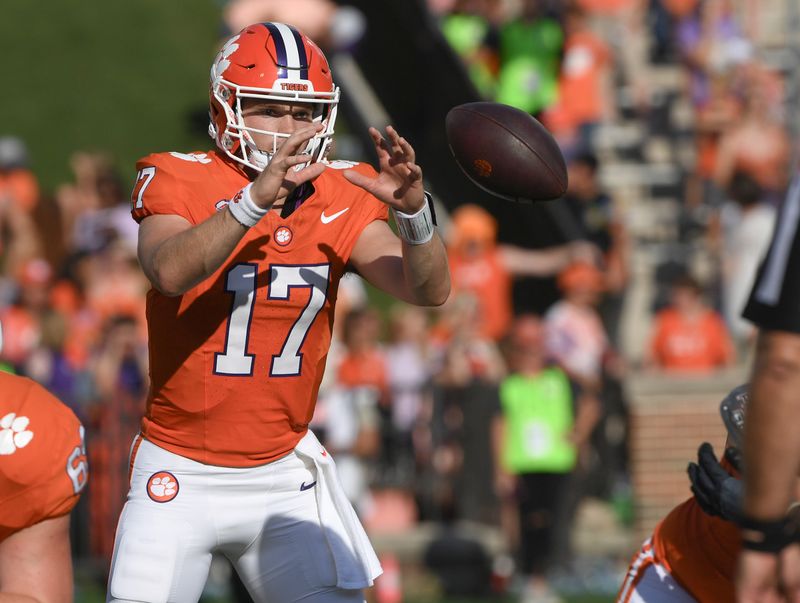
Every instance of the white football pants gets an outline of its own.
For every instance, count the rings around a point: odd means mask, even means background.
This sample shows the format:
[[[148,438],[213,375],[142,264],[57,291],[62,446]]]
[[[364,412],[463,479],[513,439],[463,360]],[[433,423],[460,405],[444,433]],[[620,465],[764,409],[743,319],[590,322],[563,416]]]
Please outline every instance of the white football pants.
[[[640,551],[629,568],[617,599],[617,603],[698,603],[695,599],[674,579],[666,567],[654,560],[651,539],[647,539],[644,543]]]
[[[130,491],[118,524],[107,597],[107,602],[194,603],[198,601],[206,583],[213,552],[220,552],[230,559],[255,601],[259,603],[284,603],[301,600],[310,603],[363,603],[363,591],[337,588],[336,566],[320,522],[315,494],[317,471],[313,463],[293,452],[269,464],[251,468],[230,468],[205,465],[167,451],[143,439],[133,460]]]

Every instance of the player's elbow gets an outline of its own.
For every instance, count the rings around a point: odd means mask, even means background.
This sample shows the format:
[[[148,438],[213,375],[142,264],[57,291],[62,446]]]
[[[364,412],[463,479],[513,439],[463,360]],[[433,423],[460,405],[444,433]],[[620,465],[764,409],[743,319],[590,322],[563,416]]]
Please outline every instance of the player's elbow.
[[[185,294],[189,287],[183,287],[178,284],[166,281],[153,282],[153,287],[166,297],[175,297]]]
[[[165,266],[154,264],[151,269],[146,271],[147,275],[155,289],[167,297],[175,297],[183,294],[190,288],[176,272]]]
[[[438,283],[428,291],[423,302],[419,305],[431,306],[429,307],[438,307],[443,305],[448,300],[451,290],[451,286],[449,278],[444,281]]]
[[[440,293],[433,301],[433,306],[438,307],[444,305],[449,298],[451,292],[451,288],[449,283],[447,283],[446,287],[442,289]]]
[[[173,287],[161,285],[162,284],[153,283],[154,288],[158,291],[163,295],[167,297],[177,297],[187,292],[183,289],[178,287]]]

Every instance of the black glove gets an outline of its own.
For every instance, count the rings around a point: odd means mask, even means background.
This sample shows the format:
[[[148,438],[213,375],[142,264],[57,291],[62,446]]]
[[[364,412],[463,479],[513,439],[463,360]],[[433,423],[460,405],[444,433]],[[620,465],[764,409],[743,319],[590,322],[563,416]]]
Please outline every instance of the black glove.
[[[721,466],[714,453],[713,448],[708,442],[704,442],[698,449],[698,463],[690,463],[687,469],[691,482],[691,489],[698,503],[704,512],[712,516],[717,516],[729,521],[736,521],[742,516],[743,494],[743,484],[740,480],[732,476]],[[734,449],[729,455],[727,450],[726,455],[731,463],[735,465],[739,464],[740,458]]]

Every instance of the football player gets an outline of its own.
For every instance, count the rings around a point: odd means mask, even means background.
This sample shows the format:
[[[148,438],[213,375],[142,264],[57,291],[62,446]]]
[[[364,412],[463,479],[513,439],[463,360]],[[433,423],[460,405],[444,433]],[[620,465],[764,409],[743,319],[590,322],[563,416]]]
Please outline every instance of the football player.
[[[691,463],[688,468],[693,496],[673,509],[656,527],[652,535],[633,558],[617,599],[618,603],[713,603],[735,601],[734,581],[737,557],[742,546],[737,523],[741,516],[743,487],[740,480],[741,438],[747,401],[747,383],[733,389],[721,402],[720,411],[728,432],[723,459],[718,461],[710,444],[704,442],[698,449],[698,463]]]
[[[72,411],[41,386],[29,379],[0,371],[0,602],[46,601],[56,603],[70,603],[73,599],[73,581],[69,529],[69,516],[87,482],[88,468],[84,443],[84,429]]]
[[[338,482],[333,461],[308,428],[329,347],[337,289],[344,272],[352,270],[394,296],[412,304],[435,306],[446,302],[450,286],[445,250],[434,226],[431,208],[412,146],[391,127],[369,130],[379,159],[379,173],[366,164],[326,160],[334,132],[339,94],[326,59],[314,42],[293,27],[279,23],[261,23],[244,28],[225,43],[211,67],[209,131],[217,146],[209,152],[152,154],[140,160],[132,201],[132,215],[139,224],[138,259],[153,285],[147,300],[151,386],[140,434],[132,446],[130,492],[118,525],[109,584],[108,601],[194,602],[201,596],[213,551],[229,557],[255,601],[356,602],[381,571],[374,552]],[[391,210],[400,235],[395,235],[386,221]]]

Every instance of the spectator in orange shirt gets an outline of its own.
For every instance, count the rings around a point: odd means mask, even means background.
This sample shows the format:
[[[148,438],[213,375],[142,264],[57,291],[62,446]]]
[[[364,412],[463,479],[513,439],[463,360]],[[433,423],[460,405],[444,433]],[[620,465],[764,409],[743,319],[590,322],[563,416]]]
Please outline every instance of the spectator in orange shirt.
[[[593,148],[592,138],[595,128],[613,113],[614,105],[611,81],[611,53],[607,44],[589,28],[585,12],[577,6],[572,6],[566,12],[564,19],[565,40],[564,53],[559,81],[559,97],[557,103],[545,115],[545,122],[568,154],[577,150],[589,150]]]
[[[702,297],[702,290],[698,282],[687,274],[676,279],[672,286],[670,305],[656,314],[653,336],[646,364],[666,371],[689,372],[706,372],[732,364],[735,359],[734,346],[721,315],[707,306]]]
[[[380,332],[380,320],[375,310],[368,307],[354,309],[346,316],[343,331],[343,342],[347,348],[338,368],[338,381],[340,385],[351,388],[364,387],[373,388],[377,394],[379,399],[383,401],[387,400],[388,382],[385,360],[378,346],[378,340]]]
[[[345,492],[359,513],[364,513],[370,503],[367,479],[367,462],[376,458],[381,449],[382,419],[389,423],[388,394],[388,378],[385,359],[378,343],[380,328],[379,316],[374,309],[367,307],[352,309],[345,317],[342,333],[343,353],[338,366],[336,384],[327,397],[327,418],[325,445],[336,457],[339,474]]]
[[[505,336],[512,318],[512,278],[517,277],[554,275],[578,258],[588,259],[595,257],[595,246],[585,242],[574,242],[544,249],[534,250],[496,242],[497,222],[486,210],[476,204],[466,204],[457,208],[452,215],[452,229],[448,247],[453,293],[470,293],[477,298],[478,306],[477,318],[479,330],[482,335],[496,342]]]

